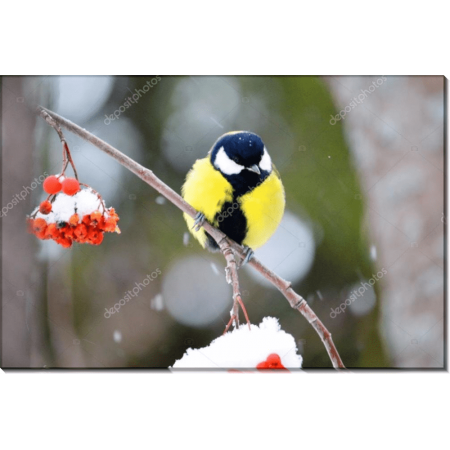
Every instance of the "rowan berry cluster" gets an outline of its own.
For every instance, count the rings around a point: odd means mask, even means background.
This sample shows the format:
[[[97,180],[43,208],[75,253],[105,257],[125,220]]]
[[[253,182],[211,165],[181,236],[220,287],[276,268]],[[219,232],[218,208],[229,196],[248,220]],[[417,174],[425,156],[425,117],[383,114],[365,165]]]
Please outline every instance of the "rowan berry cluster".
[[[52,239],[59,244],[67,248],[72,246],[73,242],[95,245],[100,245],[103,240],[104,232],[114,232],[121,233],[117,224],[119,217],[113,208],[106,209],[102,212],[97,209],[88,214],[81,215],[76,212],[76,206],[67,221],[54,219],[58,216],[57,210],[52,214],[42,212],[42,204],[38,211],[37,209],[27,220],[28,224],[28,231],[43,240]]]
[[[28,231],[40,239],[45,240],[51,239],[66,248],[71,247],[73,242],[100,245],[103,240],[104,232],[121,232],[117,224],[119,217],[113,208],[106,208],[100,194],[87,185],[79,182],[77,174],[67,143],[63,140],[63,169],[61,174],[53,175],[46,178],[43,183],[43,189],[49,196],[32,213],[27,219]],[[76,178],[65,177],[65,170],[70,162]]]

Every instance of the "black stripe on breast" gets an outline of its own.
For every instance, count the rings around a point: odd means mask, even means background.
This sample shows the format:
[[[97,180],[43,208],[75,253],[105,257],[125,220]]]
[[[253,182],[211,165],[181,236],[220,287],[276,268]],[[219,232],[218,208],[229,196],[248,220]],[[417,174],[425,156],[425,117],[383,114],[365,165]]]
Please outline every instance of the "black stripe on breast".
[[[232,202],[225,202],[220,212],[215,217],[216,227],[239,244],[241,244],[245,238],[248,231],[247,222],[246,218],[240,207],[240,203],[234,198]],[[206,232],[205,233],[207,237],[206,245],[210,251],[216,251],[220,249],[214,239]]]

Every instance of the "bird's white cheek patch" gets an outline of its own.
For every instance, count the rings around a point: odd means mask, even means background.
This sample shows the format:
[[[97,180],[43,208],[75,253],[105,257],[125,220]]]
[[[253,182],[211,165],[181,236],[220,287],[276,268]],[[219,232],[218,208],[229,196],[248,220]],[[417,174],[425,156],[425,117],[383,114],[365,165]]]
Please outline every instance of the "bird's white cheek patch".
[[[244,166],[238,164],[229,158],[225,152],[223,147],[221,147],[218,152],[216,156],[215,162],[215,166],[223,173],[227,175],[232,175],[239,174],[244,168]]]
[[[272,168],[272,162],[270,157],[265,147],[264,149],[264,153],[259,165],[260,169],[264,171],[271,172]]]

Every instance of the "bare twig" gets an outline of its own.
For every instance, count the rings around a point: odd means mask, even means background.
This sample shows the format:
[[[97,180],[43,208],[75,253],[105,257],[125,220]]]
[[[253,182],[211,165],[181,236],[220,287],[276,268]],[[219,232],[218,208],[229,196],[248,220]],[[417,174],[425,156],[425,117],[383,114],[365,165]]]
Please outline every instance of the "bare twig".
[[[112,157],[118,162],[136,175],[170,201],[181,210],[194,218],[197,212],[178,194],[154,175],[152,171],[144,167],[107,143],[70,121],[43,107],[38,107],[38,113],[52,125],[47,119],[48,115],[59,125],[89,142]],[[291,307],[297,310],[304,316],[317,332],[321,339],[335,368],[345,368],[334,344],[330,333],[303,298],[293,290],[290,283],[283,279],[267,268],[254,257],[247,263],[254,268],[276,287],[277,287],[290,303]],[[202,226],[215,240],[222,250],[227,261],[227,266],[233,287],[233,298],[236,304],[241,303],[238,281],[233,282],[234,272],[236,268],[236,262],[232,253],[227,248],[233,250],[241,259],[245,259],[245,252],[242,246],[233,241],[206,221]]]
[[[239,304],[243,310],[249,329],[251,329],[249,319],[245,307],[242,302],[239,285],[239,281],[235,256],[228,240],[225,236],[218,244],[227,262],[226,271],[226,279],[228,283],[232,285],[233,291],[233,307],[231,317],[225,329],[224,334],[226,333],[233,322],[234,322],[236,327],[239,327]]]
[[[61,175],[63,175],[69,163],[70,163],[74,172],[75,177],[78,181],[78,177],[74,162],[73,162],[69,148],[67,142],[63,133],[59,125],[55,121],[49,113],[51,112],[39,107],[38,110],[40,111],[39,114],[46,120],[48,124],[54,128],[58,135],[62,144],[63,160]]]

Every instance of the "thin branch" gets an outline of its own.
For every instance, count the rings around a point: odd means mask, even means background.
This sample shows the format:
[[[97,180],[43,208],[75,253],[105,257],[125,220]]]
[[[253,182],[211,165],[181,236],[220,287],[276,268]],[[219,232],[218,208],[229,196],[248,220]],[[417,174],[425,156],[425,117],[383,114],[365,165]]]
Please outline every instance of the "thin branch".
[[[74,174],[76,180],[78,180],[78,176],[76,168],[71,156],[71,155],[67,142],[64,141],[63,144],[64,149],[65,149],[68,160],[70,163],[72,167]]]
[[[225,236],[218,244],[227,262],[226,271],[226,281],[233,286],[233,307],[231,317],[225,329],[224,334],[226,333],[233,322],[234,322],[236,327],[239,327],[239,304],[243,310],[249,328],[251,331],[250,322],[240,294],[239,282],[236,259],[230,244]]]
[[[126,168],[132,172],[170,201],[182,211],[195,218],[197,211],[188,204],[183,198],[164,183],[149,170],[110,145],[74,123],[43,107],[38,107],[38,114],[48,121],[48,115],[59,125],[92,144],[109,155]],[[299,311],[313,327],[320,337],[332,362],[334,368],[345,368],[333,342],[331,334],[303,298],[292,289],[291,283],[283,279],[267,268],[254,257],[247,263],[258,271],[282,293],[289,302],[291,307]],[[236,270],[236,262],[231,252],[227,252],[227,247],[232,249],[243,260],[246,256],[243,247],[236,243],[206,221],[202,226],[215,240],[222,250],[227,261],[227,266],[233,279],[233,270]],[[239,303],[240,295],[238,299],[239,286],[233,286],[233,296]]]
[[[49,113],[51,112],[43,108],[39,107],[38,110],[40,115],[46,120],[48,124],[54,128],[58,135],[62,144],[63,160],[61,175],[63,175],[69,163],[70,163],[74,172],[75,177],[78,181],[78,175],[73,161],[71,155],[67,142],[63,133],[59,125],[55,121]]]

